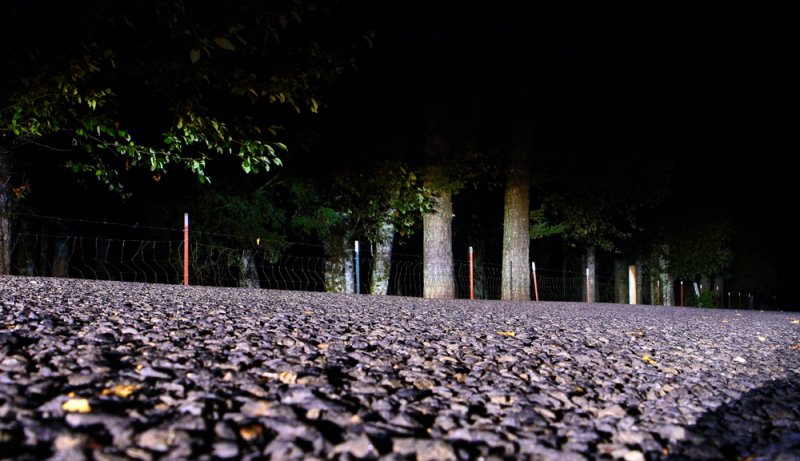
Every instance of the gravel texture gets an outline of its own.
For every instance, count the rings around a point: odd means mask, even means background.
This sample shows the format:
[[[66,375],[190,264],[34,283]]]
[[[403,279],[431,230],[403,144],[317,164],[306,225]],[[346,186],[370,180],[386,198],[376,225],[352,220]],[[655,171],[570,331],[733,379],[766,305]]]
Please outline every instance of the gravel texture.
[[[175,286],[46,278],[0,277],[0,456],[4,459],[87,459],[112,460],[217,459],[453,460],[468,459],[596,460],[800,460],[800,313],[551,302],[450,301],[265,290]]]

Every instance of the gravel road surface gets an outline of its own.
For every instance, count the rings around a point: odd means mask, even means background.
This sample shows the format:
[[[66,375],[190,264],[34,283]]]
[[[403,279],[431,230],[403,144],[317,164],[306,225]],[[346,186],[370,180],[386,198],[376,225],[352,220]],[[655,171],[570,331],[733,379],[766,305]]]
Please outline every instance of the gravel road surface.
[[[0,459],[175,460],[179,459],[488,460],[800,460],[800,313],[551,302],[450,301],[231,288],[192,287],[47,278],[0,277]]]

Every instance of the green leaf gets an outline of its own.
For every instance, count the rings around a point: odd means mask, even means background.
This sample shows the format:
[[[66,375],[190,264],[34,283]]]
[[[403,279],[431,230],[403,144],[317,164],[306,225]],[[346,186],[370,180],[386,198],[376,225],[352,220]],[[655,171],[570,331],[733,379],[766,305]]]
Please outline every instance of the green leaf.
[[[223,37],[215,37],[213,40],[220,48],[231,51],[235,51],[235,47],[227,38]]]

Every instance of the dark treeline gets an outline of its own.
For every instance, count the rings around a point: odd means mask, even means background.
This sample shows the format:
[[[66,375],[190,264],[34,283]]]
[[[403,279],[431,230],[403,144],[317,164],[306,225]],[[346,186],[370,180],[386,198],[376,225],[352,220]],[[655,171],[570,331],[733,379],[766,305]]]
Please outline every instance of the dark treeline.
[[[179,1],[142,3],[127,10],[106,10],[103,2],[85,1],[81,8],[30,14],[37,1],[4,15],[5,65],[0,151],[0,227],[4,272],[12,268],[11,238],[19,231],[59,235],[71,230],[33,229],[25,217],[37,214],[180,228],[183,213],[189,212],[202,240],[255,251],[268,242],[273,253],[314,252],[325,258],[325,290],[352,291],[352,241],[364,241],[373,259],[368,290],[385,294],[393,254],[422,255],[426,297],[455,297],[452,260],[465,259],[468,246],[484,262],[502,265],[501,299],[530,299],[529,264],[617,279],[615,301],[628,302],[627,269],[636,265],[641,276],[638,302],[675,305],[676,282],[697,283],[706,290],[694,303],[720,305],[715,289],[753,294],[755,307],[779,305],[788,274],[777,242],[785,216],[764,210],[762,189],[782,194],[783,108],[787,105],[758,84],[769,78],[757,68],[731,67],[727,35],[713,37],[720,52],[701,55],[694,38],[675,31],[674,20],[686,21],[688,33],[712,39],[694,25],[711,12],[595,8],[578,14],[564,7],[501,5],[490,11],[421,4],[387,12],[368,2],[272,5],[254,1],[210,6]],[[746,29],[756,37],[748,46],[760,48],[776,45],[755,22]],[[771,113],[754,115],[754,101],[774,102]],[[720,23],[745,21],[747,12],[729,11]],[[743,165],[740,159],[756,157],[759,162]],[[765,64],[756,52],[744,56]],[[773,63],[785,58],[776,47]]]

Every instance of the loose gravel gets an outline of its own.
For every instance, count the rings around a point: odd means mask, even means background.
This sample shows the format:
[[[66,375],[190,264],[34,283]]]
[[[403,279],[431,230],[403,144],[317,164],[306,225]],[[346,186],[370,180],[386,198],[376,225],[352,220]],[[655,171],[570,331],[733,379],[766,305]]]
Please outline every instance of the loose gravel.
[[[551,302],[449,301],[250,289],[195,287],[46,278],[0,277],[0,458],[9,459],[175,460],[179,459],[484,460],[800,460],[800,313]]]

